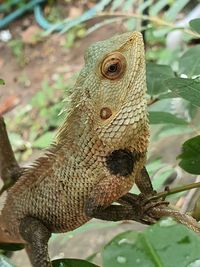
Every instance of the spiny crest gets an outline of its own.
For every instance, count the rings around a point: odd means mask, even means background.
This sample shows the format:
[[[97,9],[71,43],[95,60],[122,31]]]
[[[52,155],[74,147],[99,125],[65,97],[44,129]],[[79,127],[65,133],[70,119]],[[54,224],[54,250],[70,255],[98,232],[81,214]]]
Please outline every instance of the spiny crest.
[[[31,165],[25,168],[20,178],[10,190],[12,196],[12,193],[16,192],[20,193],[19,192],[23,193],[23,188],[32,184],[34,184],[33,182],[38,180],[39,177],[43,177],[44,179],[46,178],[45,171],[49,170],[49,167],[51,167],[53,162],[56,158],[56,152],[62,147],[57,144],[53,143],[52,144],[45,152],[44,155],[35,160]]]

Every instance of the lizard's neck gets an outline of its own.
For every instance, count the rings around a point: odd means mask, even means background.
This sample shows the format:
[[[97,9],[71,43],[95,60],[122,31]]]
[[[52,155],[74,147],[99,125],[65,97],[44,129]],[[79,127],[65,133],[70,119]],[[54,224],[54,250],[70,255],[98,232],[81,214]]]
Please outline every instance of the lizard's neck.
[[[56,144],[60,145],[60,144],[64,146],[69,152],[75,154],[76,152],[80,153],[81,146],[82,147],[86,145],[91,147],[94,143],[94,139],[95,135],[93,131],[92,122],[89,111],[88,111],[87,107],[84,106],[84,103],[80,103],[82,104],[76,106],[72,109],[69,112],[62,125],[58,130],[57,136],[56,139]]]
[[[69,154],[78,155],[78,156],[86,150],[92,150],[94,149],[99,152],[101,150],[109,152],[113,150],[124,149],[128,149],[132,151],[146,152],[148,144],[149,134],[148,120],[146,114],[146,103],[142,101],[139,114],[135,113],[127,114],[127,122],[125,118],[123,123],[119,125],[117,130],[112,126],[119,120],[120,114],[118,117],[114,118],[112,122],[106,126],[99,126],[97,123],[96,113],[95,111],[97,107],[94,104],[81,88],[75,87],[73,94],[71,96],[71,107],[64,122],[58,131],[56,142],[57,144],[61,144]],[[127,107],[123,107],[121,116],[123,117],[126,113]],[[133,119],[135,115],[137,119]],[[133,118],[130,119],[130,114]]]
[[[126,136],[127,140],[124,142],[123,138],[116,139],[116,142],[104,143],[99,136],[99,134],[95,131],[92,118],[92,114],[88,110],[86,106],[86,108],[82,105],[77,107],[70,111],[63,124],[60,128],[58,132],[56,143],[63,146],[63,150],[70,155],[74,155],[74,157],[84,157],[88,154],[91,154],[95,159],[95,156],[106,156],[106,154],[119,149],[127,149],[131,151],[146,152],[148,144],[149,134],[148,124],[146,121],[138,123],[138,127],[130,132],[129,136]]]

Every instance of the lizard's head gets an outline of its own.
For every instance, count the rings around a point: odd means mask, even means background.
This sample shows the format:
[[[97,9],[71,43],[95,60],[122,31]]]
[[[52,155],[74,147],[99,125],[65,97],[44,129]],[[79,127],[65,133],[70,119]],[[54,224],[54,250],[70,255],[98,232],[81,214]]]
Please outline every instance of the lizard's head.
[[[136,32],[126,33],[116,36],[104,41],[97,42],[89,47],[85,55],[85,66],[81,72],[77,83],[77,87],[82,93],[91,112],[94,130],[105,144],[115,148],[124,147],[129,143],[130,138],[134,139],[146,124],[146,103],[145,96],[146,86],[144,48],[143,41],[141,33]]]

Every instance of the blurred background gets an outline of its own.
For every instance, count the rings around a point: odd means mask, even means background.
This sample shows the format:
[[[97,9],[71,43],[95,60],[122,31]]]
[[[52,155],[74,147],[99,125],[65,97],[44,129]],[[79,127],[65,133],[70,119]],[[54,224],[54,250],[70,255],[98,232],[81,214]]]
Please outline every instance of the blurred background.
[[[4,80],[0,86],[0,112],[5,118],[11,142],[17,159],[21,165],[26,166],[43,153],[43,149],[51,143],[56,131],[66,114],[65,109],[68,104],[68,96],[73,88],[77,75],[84,63],[84,51],[91,43],[108,38],[118,33],[129,31],[138,30],[143,32],[146,46],[148,101],[149,105],[151,128],[151,139],[147,167],[151,175],[156,190],[161,190],[168,185],[172,186],[199,180],[199,176],[186,173],[178,164],[177,157],[180,153],[182,143],[199,132],[199,117],[198,106],[193,103],[183,96],[177,95],[169,97],[167,94],[169,89],[163,81],[176,77],[194,78],[200,74],[200,64],[198,60],[200,51],[199,44],[199,32],[189,26],[189,21],[200,17],[200,1],[176,0],[156,0],[124,0],[78,1],[66,0],[50,1],[35,0],[29,1],[9,0],[0,2],[0,78]],[[94,254],[94,262],[101,264],[101,257],[99,252],[106,243],[118,233],[130,229],[140,230],[144,227],[136,223],[123,222],[119,223],[108,223],[95,220],[72,233],[53,236],[50,242],[50,253],[52,258],[61,257],[72,257],[85,259]],[[195,192],[188,194],[179,194],[173,201],[175,205],[184,211],[190,208]],[[26,267],[30,266],[25,252],[21,251],[13,253],[12,258],[17,266]]]

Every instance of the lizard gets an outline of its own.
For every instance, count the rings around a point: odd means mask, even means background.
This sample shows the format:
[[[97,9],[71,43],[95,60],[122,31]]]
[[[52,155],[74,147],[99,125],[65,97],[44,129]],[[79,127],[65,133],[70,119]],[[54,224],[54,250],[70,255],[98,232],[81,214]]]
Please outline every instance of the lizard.
[[[48,252],[48,241],[52,233],[57,233],[70,231],[80,226],[93,218],[115,221],[124,220],[133,220],[150,223],[172,211],[165,209],[165,213],[161,208],[167,205],[161,202],[157,218],[153,210],[158,203],[154,203],[148,216],[148,205],[143,200],[144,196],[152,195],[154,191],[148,174],[145,168],[146,156],[149,139],[149,126],[147,113],[145,60],[144,45],[141,33],[136,31],[117,35],[109,39],[92,44],[85,53],[85,65],[81,71],[74,86],[68,113],[63,123],[60,127],[54,142],[46,151],[44,155],[35,161],[32,166],[24,170],[19,178],[10,189],[0,219],[1,228],[7,236],[18,242],[26,242],[31,262],[34,267],[52,267]],[[138,196],[128,193],[135,183],[142,193]],[[120,205],[112,204],[117,201]]]

